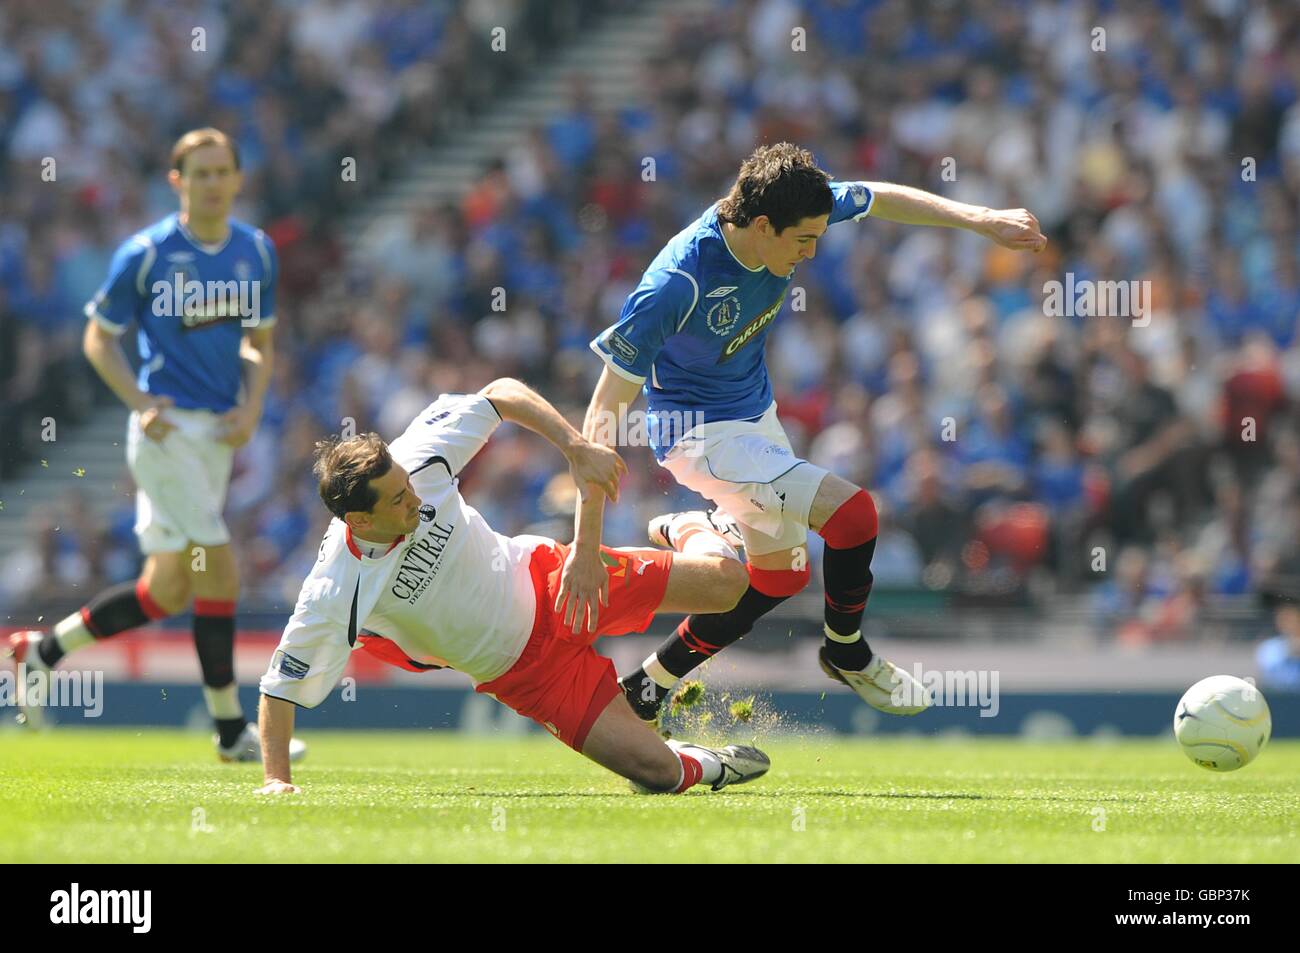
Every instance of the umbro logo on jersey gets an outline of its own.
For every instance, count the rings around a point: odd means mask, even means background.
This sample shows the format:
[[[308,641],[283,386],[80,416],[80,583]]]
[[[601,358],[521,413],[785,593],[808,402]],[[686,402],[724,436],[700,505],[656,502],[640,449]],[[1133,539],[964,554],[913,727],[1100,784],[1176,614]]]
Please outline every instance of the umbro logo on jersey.
[[[722,286],[711,291],[704,297],[711,298],[716,298],[723,297],[737,290],[738,286]]]
[[[169,262],[191,262],[195,260],[195,254],[192,252],[174,252],[168,254],[165,259]]]

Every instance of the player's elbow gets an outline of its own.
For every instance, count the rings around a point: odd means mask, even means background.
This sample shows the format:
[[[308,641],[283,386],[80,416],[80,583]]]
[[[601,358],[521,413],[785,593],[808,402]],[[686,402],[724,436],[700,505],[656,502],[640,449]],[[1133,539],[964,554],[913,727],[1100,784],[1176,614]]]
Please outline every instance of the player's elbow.
[[[106,343],[106,332],[93,319],[86,323],[82,341],[82,347],[83,355],[89,360],[93,362],[98,355],[102,353]]]
[[[489,399],[505,396],[511,393],[517,393],[523,386],[521,382],[516,379],[508,377],[504,377],[493,380],[480,391],[481,395]]]

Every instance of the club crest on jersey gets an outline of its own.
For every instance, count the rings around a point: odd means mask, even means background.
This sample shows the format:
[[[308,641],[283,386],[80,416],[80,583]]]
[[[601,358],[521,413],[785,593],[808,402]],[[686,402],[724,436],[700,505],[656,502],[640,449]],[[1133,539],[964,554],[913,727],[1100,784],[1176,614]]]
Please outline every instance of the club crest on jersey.
[[[436,510],[434,506],[430,504],[422,504],[418,510],[420,520],[424,522],[432,522],[436,517]]]
[[[706,315],[706,324],[711,331],[720,336],[726,336],[732,332],[740,319],[740,306],[738,296],[730,295],[711,306]]]
[[[784,291],[777,302],[749,323],[725,346],[717,363],[721,364],[727,362],[749,343],[757,337],[760,331],[773,321],[779,312],[785,296]]]

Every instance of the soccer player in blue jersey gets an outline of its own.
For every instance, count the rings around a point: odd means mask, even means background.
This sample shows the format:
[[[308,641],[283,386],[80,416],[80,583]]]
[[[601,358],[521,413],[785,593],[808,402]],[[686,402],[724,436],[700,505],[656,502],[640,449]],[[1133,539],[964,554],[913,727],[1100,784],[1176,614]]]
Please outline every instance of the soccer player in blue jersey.
[[[917,189],[885,183],[833,181],[806,150],[785,142],[759,148],[744,162],[730,192],[674,237],[651,263],[616,321],[590,344],[606,365],[588,407],[583,436],[610,443],[640,390],[648,397],[647,431],[656,459],[682,484],[714,502],[715,510],[659,516],[649,524],[650,541],[685,552],[714,552],[722,532],[722,546],[744,547],[751,584],[735,608],[722,614],[690,615],[642,667],[621,679],[628,700],[643,719],[652,720],[677,679],[751,630],[757,619],[806,586],[810,576],[806,547],[809,528],[824,538],[824,642],[818,655],[823,669],[876,708],[894,714],[916,714],[932,702],[917,680],[873,653],[859,631],[871,587],[877,516],[871,496],[863,489],[795,455],[778,419],[764,359],[765,342],[800,261],[814,257],[818,241],[830,225],[873,217],[901,223],[966,228],[1011,249],[1039,252],[1047,243],[1034,216],[1024,209],[996,210],[959,203]],[[565,571],[569,587],[580,601],[593,601],[603,569],[571,552]],[[602,521],[603,498],[594,493],[579,509],[578,522],[589,535]]]
[[[84,353],[104,381],[128,407],[127,461],[138,488],[135,531],[146,560],[139,579],[107,589],[47,632],[23,632],[10,636],[14,660],[49,669],[77,648],[185,610],[193,598],[193,633],[203,679],[205,703],[215,723],[217,753],[223,761],[260,760],[259,735],[241,711],[234,671],[234,641],[238,575],[223,512],[235,449],[249,441],[259,422],[272,365],[277,265],[275,246],[262,231],[229,217],[241,183],[238,150],[233,140],[215,128],[187,132],[174,145],[168,179],[179,200],[179,211],[133,235],[114,254],[107,280],[85,308]],[[132,373],[119,339],[135,322],[141,365],[138,377]],[[294,743],[293,754],[300,757],[304,746]]]

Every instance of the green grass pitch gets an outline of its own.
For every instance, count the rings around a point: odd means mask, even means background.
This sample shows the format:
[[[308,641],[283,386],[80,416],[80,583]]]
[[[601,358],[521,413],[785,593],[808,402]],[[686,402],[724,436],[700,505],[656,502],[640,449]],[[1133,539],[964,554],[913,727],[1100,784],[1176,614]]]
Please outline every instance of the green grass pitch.
[[[682,797],[636,797],[616,778],[543,735],[503,739],[429,733],[304,733],[311,750],[294,777],[305,793],[276,799],[255,798],[259,766],[218,764],[205,735],[159,730],[57,730],[47,734],[0,734],[0,854],[9,862],[191,862],[616,861],[663,862],[1294,862],[1300,859],[1300,742],[1273,742],[1257,762],[1234,774],[1217,775],[1192,765],[1170,740],[1042,743],[977,740],[783,738],[762,743],[774,760],[766,778],[715,794],[701,790]]]

